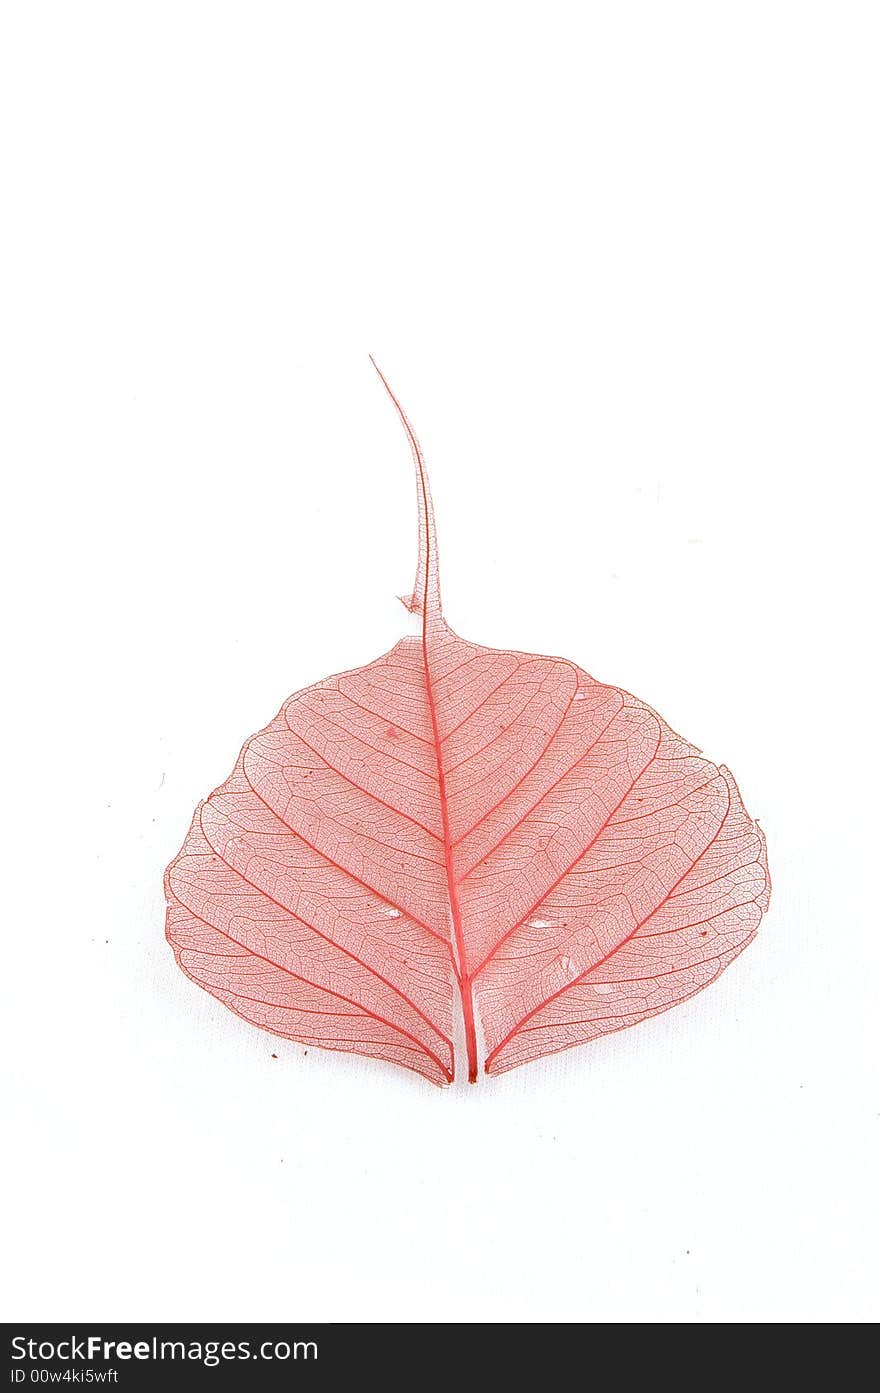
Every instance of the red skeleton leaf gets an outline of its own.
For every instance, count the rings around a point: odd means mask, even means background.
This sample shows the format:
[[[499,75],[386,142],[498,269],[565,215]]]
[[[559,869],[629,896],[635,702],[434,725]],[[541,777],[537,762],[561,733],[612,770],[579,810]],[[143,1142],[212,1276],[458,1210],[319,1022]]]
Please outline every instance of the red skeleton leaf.
[[[679,1003],[714,981],[752,939],[770,895],[763,833],[746,811],[729,770],[706,760],[642,701],[561,659],[490,649],[461,639],[446,625],[441,605],[433,508],[423,457],[409,421],[383,378],[413,448],[419,494],[420,537],[416,587],[404,603],[421,619],[421,630],[367,666],[329,678],[289,698],[271,724],[245,742],[232,775],[197,808],[184,845],[166,873],[167,935],[183,972],[239,1015],[279,1037],[396,1062],[443,1086],[455,1077],[455,1024],[461,1021],[470,1082],[632,1025]]]

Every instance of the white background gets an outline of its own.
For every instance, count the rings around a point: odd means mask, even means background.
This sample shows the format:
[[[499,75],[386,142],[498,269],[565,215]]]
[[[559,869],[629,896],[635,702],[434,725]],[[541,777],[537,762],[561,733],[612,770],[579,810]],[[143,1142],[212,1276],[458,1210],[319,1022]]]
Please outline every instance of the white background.
[[[4,1317],[31,1318],[683,1321],[865,1320],[877,1317],[878,1174],[875,593],[878,337],[878,15],[874,4],[190,4],[6,4],[0,36],[2,159],[2,430],[6,620],[3,983],[6,1080]],[[645,698],[712,757],[729,763],[767,834],[775,895],[760,938],[710,991],[638,1028],[480,1085],[440,1090],[393,1068],[303,1048],[252,1029],[181,976],[163,939],[162,869],[180,845],[194,803],[228,774],[239,746],[297,688],[387,650],[410,622],[393,597],[413,584],[416,505],[406,444],[366,358],[375,353],[416,422],[433,472],[447,617],[462,634],[490,644],[564,654]]]

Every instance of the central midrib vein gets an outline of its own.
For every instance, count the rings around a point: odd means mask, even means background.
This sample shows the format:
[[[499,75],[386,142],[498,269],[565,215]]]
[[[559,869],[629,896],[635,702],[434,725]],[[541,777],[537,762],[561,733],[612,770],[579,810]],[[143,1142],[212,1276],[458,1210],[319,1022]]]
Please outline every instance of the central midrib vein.
[[[370,358],[399,416],[410,443],[418,475],[420,499],[420,544],[419,563],[411,601],[407,601],[407,608],[416,609],[421,576],[422,652],[426,694],[436,761],[447,891],[452,919],[457,970],[465,1031],[469,1082],[477,1082],[478,1060],[473,999],[472,979],[469,970],[456,877],[438,718],[430,671],[428,638],[429,616],[436,624],[443,625],[432,511],[424,463],[416,436],[401,405],[375,361]],[[424,549],[424,572],[422,576],[422,545]]]
[[[466,1043],[469,1083],[477,1083],[478,1063],[472,983],[470,975],[457,885],[439,726],[430,669],[428,638],[429,615],[432,611],[429,602],[432,565],[436,565],[436,560],[432,555],[432,532],[426,480],[420,452],[416,446],[415,456],[419,474],[424,522],[425,560],[422,602],[422,651],[426,693],[436,760],[439,798],[442,824],[442,836],[448,897],[452,919],[458,970],[458,978]]]
[[[427,634],[427,613],[423,617],[422,647],[427,700],[436,755],[438,787],[442,824],[442,835],[448,895],[453,925],[466,1041],[469,1083],[477,1082],[477,1048],[473,1002],[472,980],[470,976],[454,864],[454,855],[449,823],[448,803],[442,757],[440,735],[429,664]]]

